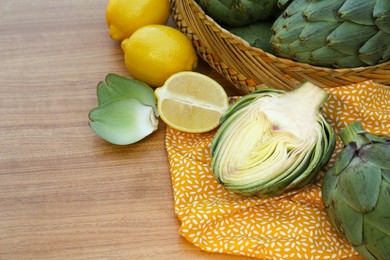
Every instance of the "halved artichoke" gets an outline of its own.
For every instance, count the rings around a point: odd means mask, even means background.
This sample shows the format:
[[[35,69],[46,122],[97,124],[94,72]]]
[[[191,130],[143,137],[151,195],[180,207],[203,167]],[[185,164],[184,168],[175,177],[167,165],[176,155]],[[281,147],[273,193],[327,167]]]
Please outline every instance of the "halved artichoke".
[[[332,129],[320,112],[320,108],[328,96],[326,92],[308,81],[299,88],[289,92],[272,89],[263,89],[245,96],[234,103],[221,120],[221,126],[217,132],[211,144],[212,164],[212,170],[217,180],[227,189],[244,196],[250,196],[255,195],[261,197],[275,196],[287,191],[300,188],[309,183],[320,169],[329,159],[335,147],[335,137]]]

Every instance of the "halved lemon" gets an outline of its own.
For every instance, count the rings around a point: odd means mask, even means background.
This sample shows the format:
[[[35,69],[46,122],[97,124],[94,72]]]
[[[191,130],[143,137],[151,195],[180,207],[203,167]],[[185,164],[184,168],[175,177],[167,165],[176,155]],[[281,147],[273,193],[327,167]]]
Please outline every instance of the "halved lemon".
[[[220,117],[225,113],[229,106],[227,94],[221,85],[210,77],[197,72],[184,71],[175,74],[168,78],[163,86],[154,90],[158,101],[157,106],[161,119],[169,126],[177,130],[190,133],[202,133],[210,131],[219,126]]]

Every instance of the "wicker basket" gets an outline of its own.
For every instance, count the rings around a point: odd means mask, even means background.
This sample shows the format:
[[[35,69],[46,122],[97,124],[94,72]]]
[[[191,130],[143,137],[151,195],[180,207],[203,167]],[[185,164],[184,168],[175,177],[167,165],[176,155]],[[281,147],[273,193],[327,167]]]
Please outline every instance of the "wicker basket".
[[[252,92],[259,88],[268,87],[290,90],[295,88],[305,81],[310,81],[321,87],[334,87],[341,86],[363,81],[370,80],[384,84],[390,84],[390,62],[388,62],[373,66],[354,68],[336,69],[326,68],[295,62],[291,60],[277,57],[258,48],[250,47],[248,43],[219,26],[213,19],[206,15],[194,0],[170,0],[172,17],[178,29],[182,31],[192,42],[198,53],[209,65],[229,80],[233,85],[247,93]]]

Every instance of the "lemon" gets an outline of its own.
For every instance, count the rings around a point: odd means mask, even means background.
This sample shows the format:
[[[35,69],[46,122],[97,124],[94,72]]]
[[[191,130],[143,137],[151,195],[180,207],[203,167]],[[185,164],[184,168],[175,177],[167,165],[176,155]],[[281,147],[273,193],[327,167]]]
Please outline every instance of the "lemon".
[[[128,70],[134,78],[147,84],[153,87],[161,87],[168,78],[175,73],[183,71],[191,71],[197,66],[197,56],[190,40],[182,33],[177,29],[164,25],[148,25],[142,27],[133,33],[131,37],[124,40],[121,45],[124,52],[125,64]]]
[[[115,40],[120,41],[131,36],[134,31],[143,26],[151,24],[166,24],[169,16],[170,11],[169,0],[109,0],[106,9],[106,20],[109,30],[111,38]]]
[[[228,108],[228,97],[224,89],[219,83],[207,76],[196,72],[190,72],[186,71],[177,73],[171,76],[162,87],[156,89],[155,94],[158,100],[157,105],[160,117],[167,125],[177,130],[190,133],[202,133],[210,131],[219,126],[220,119]]]

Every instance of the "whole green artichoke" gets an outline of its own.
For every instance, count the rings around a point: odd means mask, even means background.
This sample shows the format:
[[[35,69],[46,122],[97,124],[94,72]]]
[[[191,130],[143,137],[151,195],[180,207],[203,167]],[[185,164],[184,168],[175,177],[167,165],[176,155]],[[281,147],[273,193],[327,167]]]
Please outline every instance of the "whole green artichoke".
[[[333,168],[327,171],[323,179],[322,194],[323,202],[332,225],[338,232],[342,233],[345,237],[355,248],[360,254],[368,259],[390,259],[390,138],[384,138],[367,133],[363,128],[359,122],[355,122],[343,129],[340,134],[345,147],[338,157]]]
[[[218,23],[225,25],[236,26],[242,26],[247,25],[260,20],[262,21],[266,20],[270,17],[275,14],[278,9],[277,4],[278,0],[196,0],[203,10]]]
[[[340,68],[366,66],[378,64],[390,60],[390,0],[294,0],[277,19],[274,23],[271,45],[277,55],[301,62],[320,66]]]

